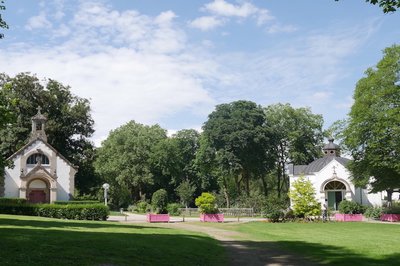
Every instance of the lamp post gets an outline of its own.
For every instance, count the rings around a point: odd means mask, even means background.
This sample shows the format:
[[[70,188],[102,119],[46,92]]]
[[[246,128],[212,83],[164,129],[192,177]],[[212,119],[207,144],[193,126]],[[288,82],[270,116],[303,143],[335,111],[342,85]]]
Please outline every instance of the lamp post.
[[[104,196],[105,202],[105,206],[107,206],[107,193],[109,189],[110,185],[108,183],[104,183],[102,186],[104,190]]]

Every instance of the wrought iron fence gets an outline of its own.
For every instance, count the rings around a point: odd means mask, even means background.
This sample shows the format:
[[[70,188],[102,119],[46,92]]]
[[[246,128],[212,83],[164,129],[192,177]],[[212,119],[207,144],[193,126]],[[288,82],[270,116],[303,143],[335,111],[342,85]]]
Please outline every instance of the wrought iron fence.
[[[254,215],[254,209],[252,208],[218,208],[220,212],[227,216],[240,217],[253,217]],[[190,216],[198,216],[199,214],[198,208],[181,208],[181,215]]]

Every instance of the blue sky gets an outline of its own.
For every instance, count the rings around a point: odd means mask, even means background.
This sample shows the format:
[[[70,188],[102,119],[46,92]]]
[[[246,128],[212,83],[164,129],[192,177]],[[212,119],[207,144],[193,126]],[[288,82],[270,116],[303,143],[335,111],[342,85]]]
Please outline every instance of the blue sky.
[[[20,72],[31,72],[42,78],[52,78],[70,86],[74,94],[91,100],[96,131],[93,140],[98,144],[107,137],[109,131],[131,120],[146,124],[157,123],[171,132],[186,128],[200,129],[215,105],[241,99],[250,100],[264,106],[275,103],[289,103],[296,107],[309,106],[313,112],[323,115],[326,127],[336,120],[344,118],[349,111],[356,82],[362,77],[365,70],[379,62],[384,48],[400,42],[400,12],[384,15],[379,7],[371,5],[362,0],[303,0],[299,1],[281,0],[246,1],[224,0],[193,1],[181,0],[174,1],[156,0],[131,1],[113,0],[52,0],[43,1],[21,0],[15,1],[5,0],[7,9],[2,15],[11,28],[5,32],[5,39],[0,41],[0,71],[12,76]]]

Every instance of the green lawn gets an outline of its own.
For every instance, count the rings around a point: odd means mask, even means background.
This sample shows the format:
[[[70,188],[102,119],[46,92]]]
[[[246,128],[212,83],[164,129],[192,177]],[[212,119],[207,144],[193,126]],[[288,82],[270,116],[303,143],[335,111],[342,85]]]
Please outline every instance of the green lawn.
[[[333,265],[400,265],[400,225],[396,224],[361,223],[276,223],[255,222],[251,223],[231,225],[227,224],[209,224],[207,225],[237,231],[243,233],[242,237],[237,240],[244,241],[257,241],[256,245],[259,247],[263,245],[269,246],[272,240],[277,246],[311,258],[319,263]]]
[[[141,265],[224,265],[226,261],[224,250],[217,241],[203,234],[164,228],[146,224],[122,224],[109,222],[71,221],[24,216],[0,215],[0,265],[7,265]]]

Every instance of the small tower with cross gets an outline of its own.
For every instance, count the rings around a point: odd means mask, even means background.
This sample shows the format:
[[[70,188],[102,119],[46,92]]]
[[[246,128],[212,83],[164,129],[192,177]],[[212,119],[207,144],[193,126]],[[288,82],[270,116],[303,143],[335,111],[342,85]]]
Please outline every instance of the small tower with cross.
[[[38,111],[36,115],[31,118],[32,124],[32,129],[31,133],[30,140],[31,141],[35,139],[39,138],[46,142],[47,142],[47,136],[45,132],[45,126],[47,119],[42,113],[41,115],[41,109],[43,109],[39,106],[37,109]]]

